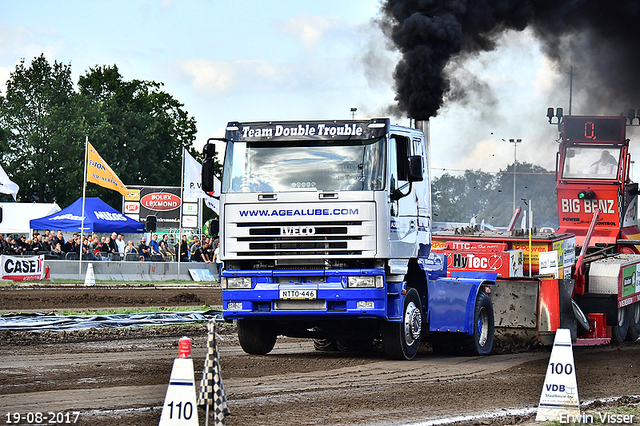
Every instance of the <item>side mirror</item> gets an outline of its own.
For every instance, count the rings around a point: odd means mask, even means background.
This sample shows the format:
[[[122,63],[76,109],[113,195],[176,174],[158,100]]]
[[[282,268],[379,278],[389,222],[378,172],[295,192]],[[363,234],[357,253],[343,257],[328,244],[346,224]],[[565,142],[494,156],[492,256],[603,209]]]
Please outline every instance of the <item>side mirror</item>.
[[[202,184],[202,188],[204,192],[210,193],[214,191],[214,158],[207,158],[203,161],[202,168],[202,172],[201,176]]]
[[[414,182],[423,181],[424,178],[423,173],[423,166],[422,157],[418,156],[409,156],[409,181]]]
[[[202,186],[203,191],[209,193],[214,191],[214,158],[216,154],[215,148],[215,144],[210,142],[209,139],[203,148],[204,160],[202,166],[201,180]]]

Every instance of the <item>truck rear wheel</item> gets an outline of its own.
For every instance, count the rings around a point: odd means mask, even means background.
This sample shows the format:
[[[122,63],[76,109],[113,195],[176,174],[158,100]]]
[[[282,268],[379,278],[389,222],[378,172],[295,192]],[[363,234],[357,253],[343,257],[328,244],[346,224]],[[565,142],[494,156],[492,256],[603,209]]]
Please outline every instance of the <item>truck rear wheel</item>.
[[[322,352],[334,351],[338,350],[338,348],[337,343],[335,339],[326,339],[322,338],[324,339],[313,339],[314,349],[317,351],[324,351]]]
[[[630,318],[630,322],[628,331],[626,337],[626,341],[636,341],[640,335],[640,302],[635,303],[627,307],[627,313]]]
[[[389,322],[382,323],[382,335],[383,345],[385,352],[388,357],[393,359],[410,360],[414,358],[418,350],[421,338],[422,330],[422,309],[420,299],[418,293],[415,289],[409,288],[405,296],[402,321],[401,323]]]
[[[260,321],[244,320],[238,319],[237,324],[238,336],[239,342],[244,352],[255,355],[263,355],[269,353],[273,348],[275,344],[277,336],[273,325],[266,321]]]
[[[628,332],[630,320],[630,316],[628,311],[626,307],[622,307],[617,309],[617,320],[616,324],[612,328],[612,333],[611,342],[615,344],[621,344],[626,338]]]
[[[481,291],[477,295],[474,312],[473,334],[467,335],[459,336],[459,350],[460,354],[469,356],[482,355],[489,355],[492,350],[494,339],[494,318],[493,307],[489,295]]]

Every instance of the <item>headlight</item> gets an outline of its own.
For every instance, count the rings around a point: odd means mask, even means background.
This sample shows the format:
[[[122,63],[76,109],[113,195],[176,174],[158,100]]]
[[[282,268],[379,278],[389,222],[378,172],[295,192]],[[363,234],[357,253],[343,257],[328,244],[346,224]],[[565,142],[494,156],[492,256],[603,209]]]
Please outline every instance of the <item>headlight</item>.
[[[383,276],[378,275],[376,276],[349,276],[347,280],[347,287],[352,288],[383,288]]]
[[[222,277],[221,287],[224,289],[251,289],[252,287],[251,281],[251,277]]]

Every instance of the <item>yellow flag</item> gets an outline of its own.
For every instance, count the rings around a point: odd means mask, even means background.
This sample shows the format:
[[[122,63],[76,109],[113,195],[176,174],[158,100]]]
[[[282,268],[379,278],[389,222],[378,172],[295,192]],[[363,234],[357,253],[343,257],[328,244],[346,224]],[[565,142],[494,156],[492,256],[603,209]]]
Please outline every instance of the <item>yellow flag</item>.
[[[101,186],[118,192],[125,196],[128,194],[128,190],[106,162],[101,157],[88,141],[88,164],[87,169],[88,173],[87,180],[89,182],[95,183]]]

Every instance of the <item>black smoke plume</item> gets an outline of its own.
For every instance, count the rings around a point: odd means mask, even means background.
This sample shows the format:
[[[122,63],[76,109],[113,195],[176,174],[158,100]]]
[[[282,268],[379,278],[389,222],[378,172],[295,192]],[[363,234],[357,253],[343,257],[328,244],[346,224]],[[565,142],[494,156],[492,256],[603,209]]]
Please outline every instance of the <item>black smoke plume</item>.
[[[640,96],[640,0],[385,0],[382,6],[383,17],[380,22],[384,30],[402,54],[402,60],[397,64],[394,74],[399,109],[416,119],[427,119],[435,115],[446,97],[452,94],[451,76],[446,75],[445,68],[453,58],[459,58],[495,49],[497,40],[508,30],[520,31],[529,28],[541,43],[545,54],[554,62],[560,72],[568,72],[572,65],[578,77],[574,81],[574,94],[579,93],[591,110],[583,113],[594,114],[614,108],[615,114],[630,108],[638,108]]]

